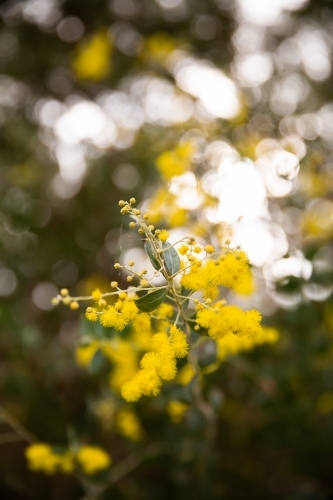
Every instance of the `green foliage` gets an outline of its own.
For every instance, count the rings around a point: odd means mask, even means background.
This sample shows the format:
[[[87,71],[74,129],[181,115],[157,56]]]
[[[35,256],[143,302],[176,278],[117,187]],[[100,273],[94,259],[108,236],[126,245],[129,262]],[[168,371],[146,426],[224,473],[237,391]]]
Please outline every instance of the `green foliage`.
[[[143,296],[136,300],[135,299],[135,303],[139,310],[145,312],[151,312],[158,308],[158,306],[162,304],[167,294],[167,289],[165,288],[163,289],[157,290],[147,294]]]
[[[332,269],[332,182],[331,105],[333,94],[330,75],[332,7],[326,0],[311,0],[294,11],[295,1],[279,12],[278,1],[253,11],[259,2],[189,0],[169,3],[155,0],[79,2],[73,0],[42,2],[2,2],[0,9],[0,336],[1,364],[0,497],[7,500],[104,498],[137,500],[149,498],[247,499],[329,500],[332,496],[333,332]],[[190,406],[193,384],[167,383],[158,397],[129,406],[111,387],[107,376],[113,363],[100,348],[95,351],[87,371],[75,363],[74,347],[96,341],[129,340],[129,326],[120,333],[97,322],[87,322],[78,311],[49,305],[58,288],[69,288],[82,297],[98,287],[107,291],[111,280],[126,288],[126,276],[111,266],[133,249],[142,249],[141,236],[128,232],[126,223],[121,221],[115,201],[133,194],[144,207],[154,199],[155,226],[180,228],[179,240],[198,228],[198,242],[205,238],[212,244],[231,238],[230,223],[235,193],[221,181],[229,163],[243,161],[248,167],[279,147],[300,157],[300,171],[288,195],[273,194],[281,182],[291,178],[284,166],[270,184],[272,158],[258,171],[267,181],[261,222],[274,236],[283,230],[287,243],[277,260],[299,257],[300,267],[271,273],[271,256],[255,268],[257,292],[253,300],[237,296],[250,309],[261,304],[265,325],[280,330],[280,341],[275,345],[260,345],[250,352],[229,355],[214,372],[216,354],[204,328],[192,331],[201,368],[204,399],[215,411],[217,434],[208,454],[206,421],[199,409]],[[31,432],[39,441],[51,443],[54,451],[84,444],[99,445],[113,456],[113,467],[93,481],[66,475],[46,476],[28,470],[24,454]],[[234,81],[241,109],[231,119],[220,116],[217,96],[201,98],[201,90],[209,87],[211,76],[199,81],[207,67]],[[165,261],[169,277],[180,270],[180,259],[168,242],[162,243],[163,252],[157,255],[148,240],[143,246],[155,271],[160,269],[159,257]],[[85,115],[62,129],[58,121],[79,102],[95,106],[96,122]],[[259,256],[270,246],[278,253],[282,240],[263,238],[254,224],[247,236]],[[154,311],[165,299],[166,288],[137,299],[140,311]],[[121,427],[124,409],[139,419],[141,438],[135,441]],[[97,34],[105,44],[101,66],[84,51]],[[188,177],[172,179],[163,196],[159,194],[160,181],[178,169]],[[176,147],[192,140],[197,149],[185,161]],[[183,306],[193,321],[188,290],[182,286]],[[84,52],[90,73],[78,71],[77,57]],[[169,170],[157,169],[156,159],[167,152]],[[108,125],[107,132],[98,129],[101,108]],[[225,221],[220,233],[213,227],[222,212]],[[235,222],[254,217],[253,206]],[[192,61],[205,62],[198,73],[193,73]],[[99,495],[100,478],[110,485]],[[208,194],[199,183],[201,179],[213,188]],[[186,372],[186,360],[179,360],[179,373]],[[233,102],[221,89],[225,104]],[[144,343],[142,330],[138,337]]]

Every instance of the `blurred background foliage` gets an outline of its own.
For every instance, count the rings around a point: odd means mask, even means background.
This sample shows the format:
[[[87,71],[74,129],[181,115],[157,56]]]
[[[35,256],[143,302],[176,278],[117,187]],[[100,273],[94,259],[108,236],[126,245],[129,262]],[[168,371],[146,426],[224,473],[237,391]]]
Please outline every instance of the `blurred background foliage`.
[[[10,0],[1,3],[0,48],[0,351],[1,408],[40,439],[52,444],[65,443],[74,435],[84,442],[97,443],[111,453],[115,464],[148,443],[161,443],[161,456],[146,460],[107,490],[105,499],[195,498],[319,500],[333,497],[333,304],[332,300],[333,168],[332,4],[324,0],[90,0]],[[74,351],[83,328],[77,312],[50,306],[50,300],[62,286],[83,294],[98,286],[106,291],[111,279],[123,280],[113,270],[113,261],[134,255],[139,260],[140,241],[130,237],[120,218],[117,200],[133,196],[154,209],[169,226],[172,209],[188,215],[193,232],[222,223],[223,233],[248,251],[258,287],[252,297],[238,300],[243,307],[256,307],[263,312],[265,324],[281,331],[278,344],[260,346],[249,353],[228,357],[218,370],[205,376],[206,395],[218,414],[219,433],[207,466],[207,479],[200,480],[200,467],[202,422],[194,410],[185,413],[178,407],[164,409],[175,395],[166,392],[158,398],[137,403],[135,411],[141,423],[130,439],[116,421],[113,395],[106,381],[107,361],[100,358],[86,372],[75,363]],[[83,493],[75,478],[61,475],[47,477],[27,470],[24,456],[25,442],[17,439],[5,419],[0,424],[0,496],[6,500],[82,498]],[[176,146],[189,139],[196,145],[191,164],[163,190],[163,152],[171,152],[177,169]],[[202,181],[200,191],[192,170]],[[169,453],[162,454],[166,442]]]

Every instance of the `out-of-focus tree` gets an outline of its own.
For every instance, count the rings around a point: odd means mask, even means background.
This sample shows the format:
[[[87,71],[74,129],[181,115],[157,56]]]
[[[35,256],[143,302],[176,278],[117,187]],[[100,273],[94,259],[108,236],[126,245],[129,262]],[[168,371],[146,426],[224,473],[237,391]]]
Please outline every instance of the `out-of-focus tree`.
[[[98,444],[111,453],[116,474],[104,498],[192,497],[197,498],[248,498],[329,499],[332,495],[332,425],[333,399],[332,342],[333,316],[332,253],[333,213],[332,190],[332,33],[333,14],[330,2],[319,0],[236,0],[120,0],[87,2],[47,0],[6,1],[0,5],[0,272],[1,420],[0,444],[1,496],[11,498],[78,498],[83,494],[75,478],[62,474],[47,477],[28,471],[24,456],[25,443],[35,434],[40,441],[54,444],[77,440]],[[199,240],[209,233],[222,244],[228,237],[234,246],[239,245],[249,254],[257,290],[249,297],[229,293],[227,299],[249,309],[254,307],[263,312],[265,324],[280,330],[280,341],[274,346],[260,346],[248,353],[224,352],[225,362],[216,371],[209,353],[202,353],[207,397],[218,415],[218,434],[209,465],[209,478],[200,482],[200,415],[180,403],[182,394],[167,394],[135,405],[135,411],[126,413],[106,381],[110,361],[99,355],[87,372],[76,365],[73,353],[87,324],[79,322],[77,310],[53,308],[50,301],[62,287],[84,295],[96,288],[107,289],[111,280],[126,283],[126,276],[113,269],[114,262],[133,259],[143,265],[142,243],[119,217],[117,200],[133,196],[154,215],[153,223],[170,228],[173,241],[191,231]]]

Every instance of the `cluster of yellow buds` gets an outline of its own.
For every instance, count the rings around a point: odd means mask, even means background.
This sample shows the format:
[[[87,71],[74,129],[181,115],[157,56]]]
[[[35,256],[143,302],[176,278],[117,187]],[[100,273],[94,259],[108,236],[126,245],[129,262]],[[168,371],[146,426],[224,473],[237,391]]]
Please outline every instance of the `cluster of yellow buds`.
[[[76,299],[72,298],[69,294],[69,290],[66,288],[62,288],[59,294],[51,300],[52,305],[56,306],[60,303],[62,303],[69,306],[71,310],[77,310],[79,307],[79,303]]]

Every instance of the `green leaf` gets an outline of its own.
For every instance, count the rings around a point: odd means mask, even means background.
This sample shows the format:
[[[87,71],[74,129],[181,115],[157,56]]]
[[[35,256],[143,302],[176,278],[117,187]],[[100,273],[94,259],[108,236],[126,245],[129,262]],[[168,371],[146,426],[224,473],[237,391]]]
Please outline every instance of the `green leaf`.
[[[167,288],[163,289],[160,289],[145,295],[139,299],[135,300],[135,303],[139,310],[143,312],[151,312],[155,310],[163,301],[167,293]]]
[[[144,248],[153,266],[156,270],[160,270],[161,269],[161,265],[158,260],[156,256],[156,252],[151,243],[149,242],[151,241],[147,241],[144,245]]]
[[[169,275],[173,275],[179,271],[180,269],[181,263],[180,258],[177,252],[171,244],[169,241],[162,243],[163,255],[164,261]]]
[[[100,373],[105,365],[105,358],[102,351],[99,348],[94,355],[90,363],[88,370],[89,373],[93,375]]]

